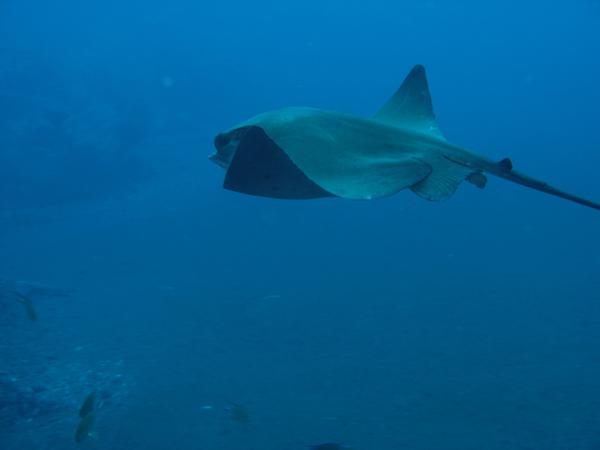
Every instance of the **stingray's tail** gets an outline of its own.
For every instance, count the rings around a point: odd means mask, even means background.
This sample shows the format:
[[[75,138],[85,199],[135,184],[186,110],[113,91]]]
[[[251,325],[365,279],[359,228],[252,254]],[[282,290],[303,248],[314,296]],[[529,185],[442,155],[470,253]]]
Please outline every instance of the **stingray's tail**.
[[[536,190],[550,194],[600,211],[600,204],[574,195],[560,190],[553,187],[544,182],[535,179],[517,172],[513,170],[513,166],[511,160],[506,158],[496,164],[487,168],[488,172],[494,175]]]

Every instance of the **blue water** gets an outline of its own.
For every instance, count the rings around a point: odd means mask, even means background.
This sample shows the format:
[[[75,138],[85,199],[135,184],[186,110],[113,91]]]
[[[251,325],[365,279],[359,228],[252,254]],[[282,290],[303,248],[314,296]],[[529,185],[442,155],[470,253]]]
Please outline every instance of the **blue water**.
[[[600,449],[600,241],[598,212],[491,177],[483,192],[466,183],[445,203],[428,203],[407,190],[387,199],[368,201],[329,199],[293,202],[252,197],[222,189],[223,170],[208,161],[214,135],[255,114],[287,105],[305,105],[369,116],[392,94],[414,64],[425,64],[440,127],[450,141],[498,160],[510,156],[516,169],[599,202],[600,3],[590,0],[528,1],[253,1],[196,2],[192,0],[104,2],[3,0],[0,11],[0,280],[67,290],[69,296],[31,295],[39,319],[30,322],[21,304],[0,289],[0,450],[119,449],[295,450],[334,441],[357,450]],[[79,444],[74,441],[80,403],[92,389],[101,396],[92,435]],[[249,421],[235,417],[233,405],[241,405]]]

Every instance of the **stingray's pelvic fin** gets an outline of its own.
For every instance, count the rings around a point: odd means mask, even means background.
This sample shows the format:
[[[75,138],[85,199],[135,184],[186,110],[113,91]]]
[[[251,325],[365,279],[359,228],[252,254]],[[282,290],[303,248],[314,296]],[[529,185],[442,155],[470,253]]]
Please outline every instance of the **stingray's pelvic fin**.
[[[466,181],[481,189],[485,188],[485,187],[487,183],[487,178],[483,173],[479,172],[473,172],[466,177]]]
[[[452,196],[455,192],[463,180],[471,173],[471,169],[441,160],[436,163],[432,170],[431,174],[421,181],[411,186],[411,190],[422,198],[432,201],[442,201]]]

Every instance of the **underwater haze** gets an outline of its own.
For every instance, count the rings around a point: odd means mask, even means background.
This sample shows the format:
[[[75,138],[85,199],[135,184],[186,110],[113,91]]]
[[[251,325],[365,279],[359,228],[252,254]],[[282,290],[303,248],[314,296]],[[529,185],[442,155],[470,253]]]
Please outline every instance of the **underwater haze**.
[[[425,65],[437,120],[447,140],[498,161],[510,157],[517,170],[594,201],[600,201],[600,2],[592,0],[520,1],[433,0],[173,1],[64,1],[0,0],[0,450],[136,449],[275,450],[341,449],[364,450],[600,450],[600,213],[492,176],[483,191],[465,182],[447,202],[427,202],[407,190],[385,199],[283,200],[255,197],[223,189],[224,170],[209,161],[217,134],[257,114],[287,106],[308,106],[372,117],[417,63]]]

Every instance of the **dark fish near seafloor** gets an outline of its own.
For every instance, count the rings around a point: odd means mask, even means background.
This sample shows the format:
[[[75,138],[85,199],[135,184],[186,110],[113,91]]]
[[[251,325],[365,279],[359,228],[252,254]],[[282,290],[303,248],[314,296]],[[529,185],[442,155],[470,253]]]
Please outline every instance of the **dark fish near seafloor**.
[[[76,430],[75,435],[75,440],[78,444],[91,435],[91,431],[95,420],[95,412],[92,411],[82,418]]]
[[[26,314],[28,319],[32,321],[36,321],[38,317],[35,308],[34,308],[31,300],[27,297],[23,295],[16,291],[14,293],[17,298],[17,301],[22,304],[25,309]]]
[[[97,404],[96,396],[96,392],[93,391],[87,395],[80,407],[79,412],[79,416],[81,419],[75,431],[75,440],[78,444],[92,434],[91,430],[94,424]]]
[[[86,397],[80,408],[79,413],[79,417],[83,418],[92,412],[94,412],[96,407],[96,392],[94,391],[89,394]]]

